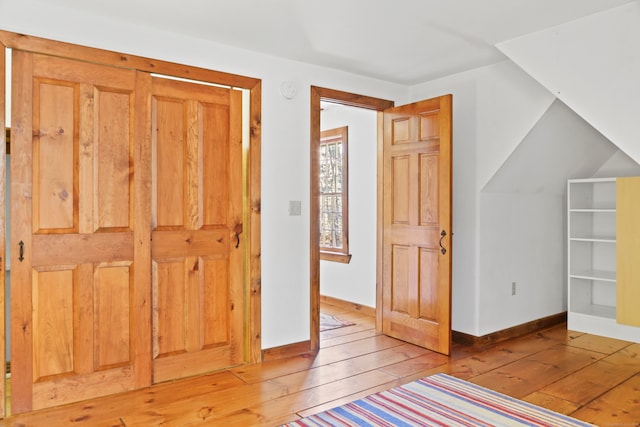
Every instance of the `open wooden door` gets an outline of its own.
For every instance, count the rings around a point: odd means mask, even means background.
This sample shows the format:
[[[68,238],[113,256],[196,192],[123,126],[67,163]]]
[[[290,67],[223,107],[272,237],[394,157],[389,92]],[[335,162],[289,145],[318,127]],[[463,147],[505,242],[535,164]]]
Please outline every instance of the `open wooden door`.
[[[152,78],[152,150],[153,154],[152,221],[153,330],[154,382],[190,376],[238,364],[244,360],[243,310],[242,179],[242,136],[241,91],[163,78]]]
[[[451,219],[452,97],[448,95],[441,97],[384,110],[383,176],[382,309],[383,333],[444,354],[450,354],[451,336]]]
[[[141,138],[139,117],[149,116],[144,103],[137,98],[138,80],[149,76],[129,70],[13,50],[11,206],[11,253],[12,413],[19,413],[133,389],[150,384],[151,341],[149,323],[149,222],[143,180],[150,165],[142,159],[146,154],[145,138]]]

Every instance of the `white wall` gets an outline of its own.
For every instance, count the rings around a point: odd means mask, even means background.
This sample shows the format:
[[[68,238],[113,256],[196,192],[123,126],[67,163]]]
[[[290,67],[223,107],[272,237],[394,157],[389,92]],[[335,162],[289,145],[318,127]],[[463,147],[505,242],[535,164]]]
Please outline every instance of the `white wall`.
[[[566,204],[564,198],[554,193],[484,193],[480,193],[479,261],[479,286],[481,290],[479,297],[480,313],[479,332],[480,336],[523,323],[565,311],[567,306],[564,263],[564,211]],[[512,295],[512,282],[516,282],[516,295]]]
[[[484,185],[496,172],[552,103],[555,98],[508,60],[501,63],[411,87],[411,101],[434,97],[449,93],[453,94],[453,239],[452,326],[454,330],[477,336],[481,334],[481,290],[486,284],[479,281],[481,248],[480,220],[481,204],[480,193]],[[501,324],[509,324],[502,318]]]
[[[377,162],[377,114],[374,110],[334,105],[321,111],[321,130],[348,126],[349,192],[349,249],[352,256],[349,264],[327,261],[320,261],[320,294],[371,307],[376,307],[376,220]]]
[[[640,78],[640,2],[636,1],[625,5],[559,26],[498,44],[499,49],[615,144],[635,161],[640,161]]]
[[[333,70],[281,59],[178,35],[109,21],[97,16],[90,16],[31,0],[5,0],[0,5],[0,28],[26,34],[223,71],[262,79],[262,334],[263,349],[309,339],[309,116],[310,86],[314,85],[397,101],[406,100],[408,89],[402,86]],[[297,96],[290,101],[282,97],[279,91],[280,84],[285,80],[294,82],[299,90]],[[290,200],[301,200],[303,209],[301,216],[288,216],[288,204]]]
[[[494,266],[499,265],[501,243],[492,240],[500,223],[490,210],[500,204],[500,212],[512,212],[503,218],[512,234],[522,229],[520,241],[532,242],[543,251],[540,235],[526,235],[533,230],[524,229],[527,212],[539,212],[540,225],[547,224],[557,229],[557,218],[563,216],[557,201],[545,194],[524,196],[520,193],[509,193],[498,202],[494,192],[483,190],[505,164],[558,97],[636,162],[640,159],[640,56],[640,5],[636,2],[546,31],[501,44],[500,48],[511,60],[408,88],[390,83],[205,42],[175,34],[120,24],[31,0],[4,0],[0,5],[0,28],[7,30],[260,78],[263,82],[262,233],[262,340],[264,349],[309,339],[309,189],[309,85],[314,85],[393,100],[398,104],[453,93],[454,122],[453,177],[453,329],[478,336],[555,312],[564,301],[555,283],[546,289],[527,285],[534,273],[523,267],[513,270],[505,267],[503,277],[494,277]],[[494,309],[497,297],[503,296],[513,280],[523,284],[522,291],[507,308]],[[279,95],[280,83],[286,80],[296,83],[299,94],[290,101]],[[288,215],[288,200],[302,200],[303,211],[300,217]],[[601,166],[609,173],[617,171],[613,161]]]
[[[566,181],[571,178],[591,176],[618,151],[614,145],[560,101],[556,99],[480,192],[480,274],[480,335],[565,311],[567,307],[565,236]],[[516,282],[516,294],[512,295],[512,283]]]
[[[452,92],[454,109],[454,180],[453,329],[475,335],[482,335],[566,310],[566,287],[564,281],[564,182],[569,178],[608,174],[613,176],[637,173],[640,135],[640,54],[640,5],[636,2],[545,31],[500,44],[501,50],[513,60],[412,87],[411,100]],[[510,295],[513,280],[517,285],[516,296]]]
[[[640,176],[640,165],[637,163],[623,152],[619,150],[614,155],[595,172],[592,177],[602,178],[607,177]]]

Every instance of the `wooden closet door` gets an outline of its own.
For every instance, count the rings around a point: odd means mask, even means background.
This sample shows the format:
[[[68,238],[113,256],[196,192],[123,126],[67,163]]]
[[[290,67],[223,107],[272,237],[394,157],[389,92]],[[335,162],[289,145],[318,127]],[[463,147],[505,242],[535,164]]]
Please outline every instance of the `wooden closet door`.
[[[152,151],[153,155],[152,218],[152,280],[154,383],[189,376],[238,364],[244,361],[242,252],[242,151],[241,93],[235,90],[155,77],[152,82]]]
[[[13,76],[11,194],[11,255],[12,411],[16,413],[43,408],[133,389],[150,383],[150,311],[147,303],[150,292],[149,261],[149,206],[142,191],[149,162],[140,161],[145,152],[144,140],[136,127],[136,114],[146,115],[144,98],[136,98],[137,80],[145,80],[145,75],[128,70],[22,52],[13,50]]]
[[[8,301],[5,299],[7,282],[5,284],[6,270],[7,268],[5,248],[0,248],[0,302],[0,331],[5,331],[7,326],[5,322]],[[9,123],[5,123],[5,100],[6,96],[4,83],[6,80],[5,69],[6,71],[6,48],[4,44],[0,42],[0,132],[5,132],[5,127],[9,127]],[[6,381],[0,381],[0,418],[4,418],[6,414]],[[6,349],[7,338],[4,333],[0,333],[0,366],[6,366],[6,352],[2,350]],[[4,209],[0,209],[0,237],[0,241],[6,242],[6,219]],[[6,158],[5,141],[5,133],[0,133],[0,157]],[[3,197],[6,193],[6,179],[0,183],[0,200],[4,201],[3,205],[9,202]],[[7,162],[3,162],[0,166],[0,176],[6,176],[5,166]]]

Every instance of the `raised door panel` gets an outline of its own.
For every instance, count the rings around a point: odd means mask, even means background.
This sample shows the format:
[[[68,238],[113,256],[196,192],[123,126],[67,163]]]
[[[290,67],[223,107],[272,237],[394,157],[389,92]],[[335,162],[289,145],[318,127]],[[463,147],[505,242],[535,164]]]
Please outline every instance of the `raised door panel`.
[[[396,313],[408,314],[410,310],[411,293],[410,284],[410,247],[395,245],[392,250],[392,264],[393,274],[390,292],[391,304],[391,310]]]
[[[393,216],[393,224],[409,224],[410,206],[410,193],[411,189],[410,178],[410,156],[396,156],[392,160]]]
[[[153,98],[153,148],[155,152],[155,162],[153,182],[158,190],[153,192],[154,200],[154,217],[156,229],[160,229],[174,227],[185,228],[185,216],[184,207],[186,180],[185,170],[186,148],[186,138],[184,126],[184,116],[186,108],[185,101],[178,99],[168,99],[157,96]]]
[[[131,162],[133,145],[130,136],[133,130],[131,121],[133,104],[132,93],[101,87],[94,87],[94,98],[98,104],[97,109],[100,113],[94,126],[95,131],[94,162],[93,168],[94,178],[93,183],[94,205],[93,209],[94,217],[92,222],[95,227],[95,231],[106,231],[131,230],[133,213],[131,175],[133,166]]]
[[[131,317],[133,277],[131,269],[132,262],[124,262],[96,264],[94,271],[94,296],[93,301],[95,309],[95,322],[94,340],[95,366],[97,370],[104,370],[119,366],[126,366],[130,361],[132,350],[130,343],[131,339]]]
[[[56,376],[70,374],[75,370],[74,353],[83,350],[80,346],[76,346],[77,340],[74,336],[74,325],[79,320],[74,318],[74,308],[72,303],[74,299],[74,291],[77,287],[78,280],[77,269],[73,268],[44,271],[34,271],[33,278],[33,321],[34,337],[33,341],[34,363],[34,382],[40,382]]]
[[[164,357],[179,353],[186,352],[185,332],[186,328],[185,322],[187,309],[186,304],[185,258],[178,259],[165,259],[154,263],[153,276],[155,281],[160,284],[170,283],[171,286],[158,285],[154,286],[153,300],[154,314],[154,324],[157,331],[154,337],[154,357]]]
[[[210,371],[238,364],[243,360],[243,318],[241,238],[242,224],[242,156],[241,133],[241,95],[238,91],[157,78],[153,80],[152,113],[153,169],[152,204],[152,234],[154,347],[154,381],[159,382]]]
[[[420,226],[438,226],[439,201],[438,192],[438,155],[436,151],[435,153],[420,155],[420,179],[419,177],[420,187],[419,204],[420,212]]]
[[[145,229],[133,192],[148,165],[137,161],[144,145],[134,139],[137,73],[133,71],[14,51],[13,155],[12,162],[12,238],[21,244],[19,250],[13,251],[12,270],[12,403],[14,413],[53,406],[130,389],[145,382],[143,368],[137,373],[145,352],[150,359],[149,334],[134,332],[138,324],[146,321],[144,305],[140,307],[140,296],[149,293],[149,282],[141,279],[144,275],[135,246],[137,229]]]
[[[439,251],[425,248],[420,248],[419,255],[419,302],[419,317],[430,322],[438,322],[438,290],[437,286],[438,280],[438,263]]]
[[[34,191],[33,228],[35,233],[78,232],[78,171],[77,167],[78,147],[74,142],[74,135],[78,134],[74,117],[76,113],[76,103],[80,95],[80,87],[78,83],[34,77],[33,86],[34,109],[33,127],[39,133],[33,140],[33,187]]]

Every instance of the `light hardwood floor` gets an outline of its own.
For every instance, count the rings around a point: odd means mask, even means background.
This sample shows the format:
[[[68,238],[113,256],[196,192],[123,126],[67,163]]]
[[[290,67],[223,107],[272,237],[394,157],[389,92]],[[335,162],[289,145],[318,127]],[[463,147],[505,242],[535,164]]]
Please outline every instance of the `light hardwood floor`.
[[[323,311],[357,323],[353,326],[322,332],[321,350],[315,357],[303,356],[237,368],[191,379],[163,384],[147,389],[13,417],[0,421],[0,426],[181,426],[200,425],[227,426],[275,426],[333,406],[437,372],[444,372],[504,393],[604,427],[640,425],[640,345],[566,330],[566,325],[560,325],[479,350],[455,345],[452,357],[446,357],[379,334],[374,330],[374,318],[323,303]]]

